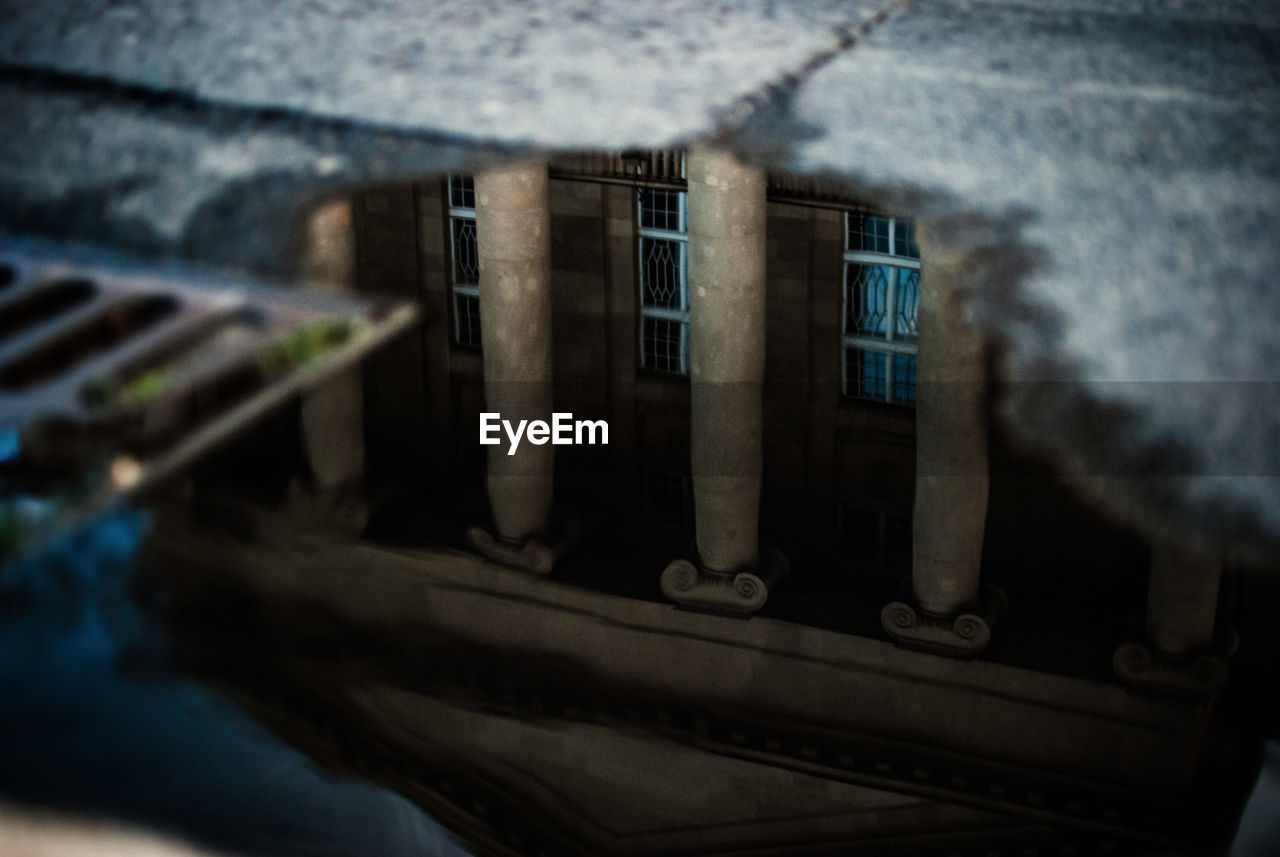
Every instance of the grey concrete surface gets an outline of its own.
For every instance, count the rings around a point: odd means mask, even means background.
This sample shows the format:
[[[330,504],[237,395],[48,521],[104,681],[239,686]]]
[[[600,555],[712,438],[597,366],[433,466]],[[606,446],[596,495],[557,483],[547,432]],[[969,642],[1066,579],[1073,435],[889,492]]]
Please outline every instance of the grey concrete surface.
[[[0,38],[0,55],[8,62],[106,77],[155,88],[184,90],[203,98],[284,108],[413,130],[429,128],[449,133],[547,146],[615,148],[692,136],[717,123],[736,101],[803,67],[815,55],[835,49],[881,8],[895,5],[895,0],[723,0],[715,3],[687,0],[636,3],[554,0],[513,3],[502,0],[288,0],[284,2],[135,0],[123,3],[65,0],[35,4],[6,0],[0,7],[7,24]]]
[[[973,251],[974,267],[967,290],[974,319],[1004,347],[1000,411],[1019,439],[1056,459],[1086,493],[1153,533],[1179,541],[1203,540],[1218,550],[1243,554],[1255,535],[1280,530],[1280,337],[1274,280],[1280,267],[1280,245],[1274,241],[1278,207],[1276,27],[1251,21],[1247,10],[1164,8],[1150,4],[1075,4],[1064,11],[1019,4],[920,0],[804,81],[789,101],[793,120],[819,130],[795,147],[791,164],[804,170],[849,174],[891,206],[938,224],[936,235],[956,252]]]
[[[1015,437],[1056,462],[1084,492],[1148,534],[1255,560],[1280,556],[1280,293],[1272,286],[1278,270],[1280,7],[1276,3],[1078,0],[1049,7],[1015,0],[880,2],[593,3],[549,0],[520,4],[334,0],[308,3],[14,2],[0,2],[0,104],[8,129],[0,138],[0,228],[108,244],[127,252],[184,256],[209,264],[280,268],[300,206],[337,187],[482,163],[517,149],[680,145],[711,136],[772,167],[843,177],[870,200],[932,224],[940,241],[973,260],[967,292],[974,321],[997,339],[1002,355],[996,383],[999,411]]]

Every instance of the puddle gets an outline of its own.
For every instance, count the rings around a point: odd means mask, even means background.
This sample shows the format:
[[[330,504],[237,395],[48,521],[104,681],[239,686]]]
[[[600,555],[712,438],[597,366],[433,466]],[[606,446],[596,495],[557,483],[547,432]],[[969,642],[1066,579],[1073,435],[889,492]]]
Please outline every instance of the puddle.
[[[959,299],[933,312],[978,318],[998,302],[1011,337],[1063,335],[1055,310],[1025,300],[1020,282],[1053,264],[1048,250],[1024,242],[1032,212],[982,217],[936,195],[833,177],[759,172],[756,198],[711,181],[694,192],[683,151],[567,154],[549,161],[542,206],[494,198],[497,186],[463,171],[327,194],[305,220],[270,225],[276,237],[289,230],[296,268],[315,291],[410,301],[421,323],[335,382],[279,409],[265,425],[220,448],[154,502],[163,516],[142,584],[154,596],[147,614],[120,613],[157,640],[151,655],[105,649],[95,663],[112,740],[126,747],[125,711],[179,708],[210,741],[175,751],[185,728],[148,728],[190,767],[234,744],[239,769],[214,766],[190,785],[215,789],[209,814],[198,819],[142,788],[158,758],[140,758],[136,786],[113,797],[87,785],[74,799],[126,817],[155,818],[212,844],[245,847],[278,817],[290,817],[332,848],[370,834],[361,817],[389,838],[375,853],[453,848],[424,810],[468,843],[601,854],[618,843],[598,827],[686,839],[711,824],[732,848],[758,842],[740,804],[818,792],[833,816],[851,795],[829,793],[835,781],[870,783],[878,801],[949,781],[948,805],[1022,813],[1018,796],[984,766],[981,741],[962,729],[948,750],[975,754],[977,769],[952,772],[941,757],[882,744],[927,722],[878,720],[878,706],[835,704],[816,679],[766,713],[753,672],[780,653],[829,666],[827,646],[867,647],[911,673],[888,646],[882,610],[909,591],[920,493],[940,479],[982,480],[981,500],[963,497],[939,519],[948,527],[977,507],[976,551],[983,583],[1000,587],[1014,606],[997,619],[971,605],[973,622],[996,622],[978,666],[1114,691],[1113,650],[1134,635],[1150,569],[1149,544],[1122,522],[1133,512],[1084,500],[1079,473],[1064,478],[1028,452],[1012,427],[1021,411],[1094,408],[1057,380],[1032,388],[1000,337],[980,343],[957,378],[919,376],[921,350],[952,347],[927,332],[950,329],[921,310],[934,273]],[[160,425],[198,425],[190,416],[355,334],[325,321],[273,341],[254,369],[179,394],[189,357],[224,338],[259,334],[254,318],[234,314],[82,391],[93,407],[126,406]],[[507,460],[484,444],[482,414],[513,407],[512,417],[535,417],[531,401],[605,428],[606,443],[538,442],[533,424]],[[721,587],[699,519],[756,528],[750,571]],[[938,458],[917,456],[924,403],[945,401],[951,415],[982,420],[978,444],[943,436]],[[753,625],[718,592],[685,606],[713,613],[698,637],[671,611],[672,591],[719,587],[752,596]],[[663,782],[662,769],[722,785],[678,810],[625,782]],[[1149,460],[1120,459],[1104,477],[1196,472],[1194,453],[1171,443]],[[44,773],[37,743],[12,779],[36,799],[63,802],[72,784]],[[747,670],[724,680],[747,694],[739,710],[725,711],[717,671],[704,669],[707,639]],[[246,809],[227,783],[270,781],[282,769],[293,794]],[[1032,789],[1072,837],[1081,796]],[[505,313],[486,302],[488,270],[515,260]],[[1145,842],[1161,828],[1142,820],[1111,825],[1109,844]],[[362,537],[344,533],[343,502],[373,499]],[[1134,426],[1123,406],[1096,423],[1092,443]],[[503,537],[504,519],[535,520],[541,529],[523,546]],[[546,582],[475,561],[476,551],[547,574]],[[755,757],[785,780],[755,782],[735,765]],[[838,738],[807,730],[808,719],[850,716]],[[927,682],[911,676],[917,713],[938,704]],[[0,383],[33,384],[49,375],[15,368]],[[716,192],[723,206],[710,217],[689,194]],[[592,617],[566,650],[556,628]],[[667,636],[649,660],[671,666],[648,674],[634,661]],[[545,258],[519,257],[545,225]],[[505,225],[507,239],[490,256],[485,230]],[[753,294],[749,310],[717,298],[716,291]],[[671,587],[663,570],[679,561],[692,577]],[[1049,764],[1088,777],[1072,751]],[[1200,817],[1187,816],[1176,835],[1203,836]],[[216,207],[192,221],[229,229]],[[140,308],[131,330],[159,317],[160,307]],[[522,302],[546,278],[545,304]],[[764,627],[758,650],[736,636]],[[348,779],[319,777],[305,758]],[[698,348],[699,329],[723,349]],[[543,218],[528,228],[521,204]],[[76,737],[67,756],[91,750]],[[979,801],[966,783],[988,783]],[[1156,806],[1162,825],[1178,813]]]
[[[30,805],[48,804],[154,829],[213,848],[245,853],[385,854],[394,855],[465,855],[448,834],[405,799],[382,789],[320,771],[308,757],[272,736],[217,693],[174,672],[166,645],[141,602],[149,601],[135,577],[137,547],[150,525],[146,514],[126,512],[105,516],[82,530],[67,533],[41,553],[5,567],[0,583],[0,651],[0,681],[7,699],[0,713],[0,729],[9,738],[0,743],[0,787],[8,800]]]

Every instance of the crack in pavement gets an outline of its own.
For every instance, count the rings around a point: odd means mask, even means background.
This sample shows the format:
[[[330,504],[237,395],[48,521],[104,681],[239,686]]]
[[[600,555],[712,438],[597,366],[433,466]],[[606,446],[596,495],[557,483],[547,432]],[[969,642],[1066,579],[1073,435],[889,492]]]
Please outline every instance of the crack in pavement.
[[[873,31],[879,28],[907,7],[913,0],[893,0],[864,20],[839,27],[836,31],[837,41],[829,47],[816,51],[794,70],[784,71],[778,79],[734,101],[716,120],[716,128],[710,138],[712,142],[727,145],[734,149],[735,138],[750,123],[759,125],[760,116],[776,113],[781,117],[790,115],[790,101],[803,83],[836,58],[848,52]],[[797,125],[793,119],[788,119],[803,134],[807,126]],[[776,127],[775,123],[763,123],[771,127]]]

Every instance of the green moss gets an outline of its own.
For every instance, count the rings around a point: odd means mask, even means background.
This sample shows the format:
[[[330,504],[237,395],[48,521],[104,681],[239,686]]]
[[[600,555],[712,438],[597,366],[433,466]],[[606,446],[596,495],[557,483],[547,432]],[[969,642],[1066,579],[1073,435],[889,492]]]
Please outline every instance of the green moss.
[[[157,400],[164,393],[168,386],[168,372],[162,369],[148,372],[139,377],[122,389],[118,395],[118,400],[123,404],[136,407],[147,405]]]
[[[258,366],[263,375],[269,378],[276,377],[312,361],[330,349],[348,341],[365,323],[359,320],[333,319],[321,319],[304,325],[282,339],[267,346],[257,357]],[[86,401],[95,408],[121,407],[130,408],[144,408],[161,398],[169,388],[175,363],[147,371],[123,385],[107,380],[94,383],[86,390]]]
[[[169,387],[169,371],[166,367],[148,371],[120,387],[112,381],[102,381],[92,384],[86,392],[86,400],[91,406],[99,408],[120,406],[132,408],[139,408],[147,406],[159,399]]]
[[[310,323],[302,327],[285,339],[272,344],[259,354],[258,365],[264,376],[273,377],[310,362],[329,349],[348,341],[355,329],[355,323],[342,319],[336,320],[328,319]]]

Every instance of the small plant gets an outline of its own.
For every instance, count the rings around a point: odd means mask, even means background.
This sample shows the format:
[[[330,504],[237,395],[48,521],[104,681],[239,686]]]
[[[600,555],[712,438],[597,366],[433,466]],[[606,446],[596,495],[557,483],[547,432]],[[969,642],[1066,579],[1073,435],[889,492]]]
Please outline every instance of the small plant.
[[[286,338],[269,346],[258,355],[258,366],[265,376],[273,377],[310,362],[332,347],[342,344],[350,339],[356,324],[344,319],[326,319],[305,325]]]
[[[141,408],[150,405],[161,397],[169,387],[169,368],[163,367],[145,372],[127,383],[119,385],[111,381],[100,381],[91,385],[86,392],[86,399],[92,406],[100,408],[109,407]]]
[[[145,373],[134,380],[118,392],[117,399],[121,404],[131,407],[140,407],[148,405],[160,398],[168,387],[169,376],[167,371],[163,369],[157,369]]]

